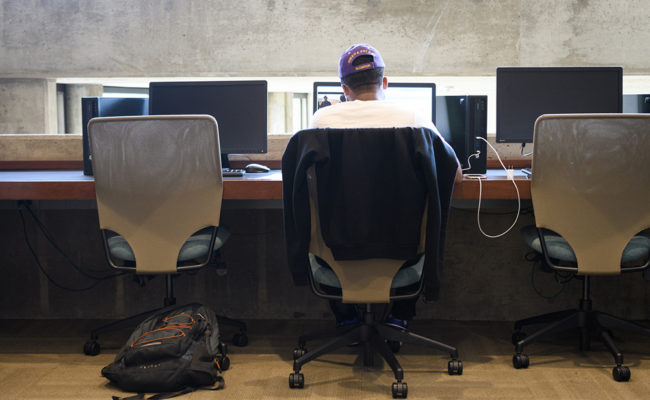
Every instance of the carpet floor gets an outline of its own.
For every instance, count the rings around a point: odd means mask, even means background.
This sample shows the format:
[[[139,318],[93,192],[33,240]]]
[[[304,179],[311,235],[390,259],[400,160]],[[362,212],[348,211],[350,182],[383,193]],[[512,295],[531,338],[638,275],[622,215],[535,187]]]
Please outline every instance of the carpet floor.
[[[625,364],[631,368],[631,381],[620,383],[612,378],[613,357],[599,341],[594,340],[590,352],[577,351],[577,332],[559,334],[532,345],[524,351],[531,357],[529,369],[515,370],[512,365],[511,323],[495,322],[416,321],[412,325],[412,331],[455,346],[459,349],[464,371],[460,377],[447,375],[448,355],[411,345],[404,345],[396,355],[405,372],[409,399],[553,399],[648,399],[650,391],[650,339],[630,334],[615,332],[615,340],[625,356]],[[304,366],[305,388],[289,389],[288,377],[292,370],[292,351],[299,333],[328,328],[331,323],[327,321],[276,320],[248,320],[250,343],[245,348],[229,345],[230,369],[222,373],[227,386],[221,391],[199,391],[184,395],[182,399],[390,399],[393,376],[388,366],[377,355],[374,367],[364,367],[360,347],[347,347],[319,358]],[[100,338],[102,353],[93,357],[83,355],[82,349],[91,329],[105,321],[71,320],[1,320],[0,325],[0,400],[35,399],[98,399],[109,400],[113,396],[128,396],[101,376],[101,368],[110,363],[130,332],[121,330]],[[228,343],[234,332],[224,328],[224,340]]]

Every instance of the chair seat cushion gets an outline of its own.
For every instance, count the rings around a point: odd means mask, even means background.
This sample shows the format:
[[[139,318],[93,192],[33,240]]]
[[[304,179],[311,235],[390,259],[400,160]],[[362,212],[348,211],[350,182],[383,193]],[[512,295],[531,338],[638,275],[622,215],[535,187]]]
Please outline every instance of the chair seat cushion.
[[[391,284],[391,289],[397,289],[406,287],[418,283],[421,279],[424,262],[424,254],[419,257],[416,263],[407,265],[398,270]],[[314,281],[321,285],[325,285],[336,288],[341,288],[340,282],[334,271],[324,261],[310,253],[309,257],[312,274]]]
[[[192,235],[183,245],[179,253],[178,261],[182,262],[206,256],[209,249],[209,244],[211,236],[211,228],[206,228]],[[135,261],[135,257],[133,251],[127,241],[121,235],[117,235],[107,239],[108,245],[111,256],[128,261]],[[230,235],[229,230],[222,226],[217,229],[217,233],[214,244],[215,251],[223,245]]]
[[[542,229],[548,252],[550,258],[576,263],[577,261],[574,252],[566,240],[556,233],[546,229]],[[644,234],[640,234],[633,237],[624,249],[621,262],[624,263],[648,258],[650,251],[650,236]],[[530,225],[521,229],[522,236],[526,244],[537,252],[542,253],[541,243],[539,238],[537,229],[535,225]]]

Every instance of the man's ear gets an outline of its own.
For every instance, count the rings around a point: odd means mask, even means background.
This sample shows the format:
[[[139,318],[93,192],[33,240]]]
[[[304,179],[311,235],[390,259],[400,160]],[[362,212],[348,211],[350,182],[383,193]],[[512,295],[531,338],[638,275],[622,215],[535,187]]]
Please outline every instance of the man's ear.
[[[350,94],[351,90],[347,85],[343,84],[341,85],[345,96],[347,100],[350,100]]]
[[[383,89],[386,90],[388,86],[388,82],[386,77],[383,77],[382,84]]]

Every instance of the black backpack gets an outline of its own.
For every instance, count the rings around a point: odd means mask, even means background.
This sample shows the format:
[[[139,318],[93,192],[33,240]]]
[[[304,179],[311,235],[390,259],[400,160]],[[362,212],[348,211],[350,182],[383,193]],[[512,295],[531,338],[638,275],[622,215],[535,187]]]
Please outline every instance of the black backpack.
[[[217,318],[212,310],[200,304],[190,304],[185,306],[169,307],[161,310],[149,317],[138,325],[112,363],[102,369],[102,375],[123,390],[132,392],[161,393],[150,398],[160,399],[173,397],[196,390],[201,387],[211,387],[217,384],[212,390],[224,388],[224,380],[218,373],[229,368],[226,346],[220,340]],[[127,399],[145,398],[142,394]]]

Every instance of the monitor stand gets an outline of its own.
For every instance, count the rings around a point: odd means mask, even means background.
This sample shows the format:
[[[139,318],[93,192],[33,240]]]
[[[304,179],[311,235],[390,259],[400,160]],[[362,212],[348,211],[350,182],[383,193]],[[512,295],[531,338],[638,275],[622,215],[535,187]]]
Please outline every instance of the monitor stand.
[[[221,159],[222,169],[229,169],[230,167],[230,165],[228,155],[227,153],[221,153]]]
[[[533,152],[525,153],[524,152],[524,148],[526,144],[524,141],[521,145],[521,156],[524,157],[528,157],[533,155]],[[522,168],[521,171],[523,173],[528,177],[532,176],[532,172],[531,168]]]

